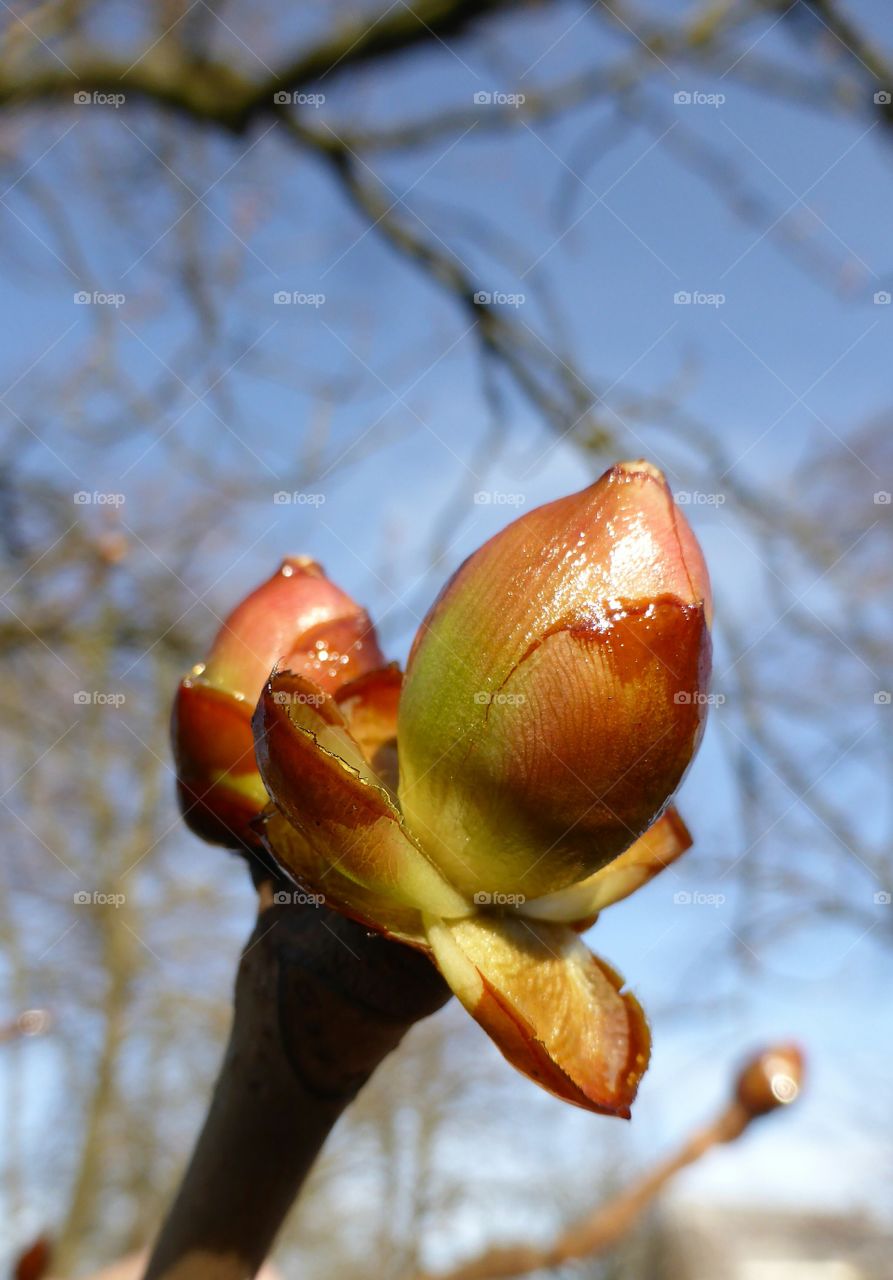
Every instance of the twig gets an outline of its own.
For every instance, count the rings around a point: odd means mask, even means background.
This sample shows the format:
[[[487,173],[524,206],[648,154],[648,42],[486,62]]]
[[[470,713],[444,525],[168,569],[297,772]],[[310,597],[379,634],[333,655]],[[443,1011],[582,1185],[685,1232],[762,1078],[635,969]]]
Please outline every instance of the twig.
[[[325,909],[273,904],[269,883],[261,886],[261,912],[238,969],[232,1033],[203,1130],[149,1261],[145,1280],[244,1280],[260,1267],[330,1129],[353,1097],[412,1024],[443,1006],[450,992],[424,955],[366,932],[360,926]]]
[[[755,1055],[740,1073],[732,1099],[712,1122],[694,1132],[677,1151],[647,1171],[638,1180],[564,1229],[552,1243],[544,1247],[521,1245],[494,1247],[451,1271],[437,1275],[436,1280],[488,1280],[525,1275],[574,1260],[602,1255],[627,1235],[657,1194],[679,1171],[701,1159],[712,1148],[738,1139],[755,1119],[793,1101],[799,1092],[803,1061],[798,1050],[786,1046]],[[435,1280],[433,1273],[420,1272],[412,1280]]]

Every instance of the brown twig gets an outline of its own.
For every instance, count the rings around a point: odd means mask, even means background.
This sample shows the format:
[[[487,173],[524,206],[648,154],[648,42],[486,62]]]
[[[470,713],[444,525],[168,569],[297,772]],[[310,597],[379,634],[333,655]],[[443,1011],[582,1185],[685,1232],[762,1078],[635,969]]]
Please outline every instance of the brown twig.
[[[693,1133],[678,1150],[645,1172],[639,1179],[565,1228],[553,1242],[544,1247],[513,1245],[492,1248],[447,1273],[439,1273],[436,1280],[488,1280],[525,1275],[571,1261],[602,1255],[627,1235],[663,1187],[680,1171],[696,1162],[715,1146],[737,1140],[754,1120],[796,1099],[800,1084],[803,1063],[798,1049],[786,1046],[758,1054],[748,1061],[738,1078],[733,1097],[714,1120]],[[433,1273],[420,1272],[412,1280],[434,1280]]]
[[[261,911],[238,970],[232,1033],[203,1130],[150,1258],[144,1280],[243,1280],[258,1270],[334,1122],[381,1061],[397,1045],[412,1024],[443,1006],[450,993],[437,972],[422,954],[367,933],[362,927],[322,908],[274,905],[269,884],[261,886]]]

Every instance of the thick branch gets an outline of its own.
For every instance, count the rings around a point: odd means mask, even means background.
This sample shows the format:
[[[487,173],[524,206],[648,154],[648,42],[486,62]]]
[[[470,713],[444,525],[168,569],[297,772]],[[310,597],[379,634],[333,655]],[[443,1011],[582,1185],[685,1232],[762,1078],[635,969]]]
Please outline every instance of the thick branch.
[[[229,66],[192,57],[167,41],[154,47],[137,59],[80,59],[62,45],[62,61],[37,71],[30,67],[0,75],[0,106],[57,99],[70,102],[76,92],[124,93],[132,97],[146,97],[181,113],[239,132],[272,107],[275,93],[301,91],[330,75],[428,43],[437,44],[463,33],[471,24],[490,13],[520,7],[520,0],[416,0],[415,5],[394,4],[377,17],[367,15],[339,28],[336,34],[283,62],[277,70],[260,82],[248,79]]]
[[[548,4],[554,0],[419,0],[412,6],[400,3],[386,7],[378,17],[363,15],[310,48],[283,59],[278,69],[260,81],[249,77],[231,65],[209,60],[168,39],[135,56],[82,56],[79,47],[57,41],[54,61],[37,67],[32,62],[0,69],[0,107],[51,101],[70,102],[76,92],[124,93],[132,98],[143,98],[199,121],[239,133],[268,112],[278,91],[299,92],[350,69],[427,44],[440,44],[465,33],[478,20],[495,13]],[[678,60],[725,71],[733,65],[736,76],[753,87],[824,111],[832,107],[846,111],[868,106],[850,84],[832,76],[821,79],[742,55],[730,38],[752,15],[744,6],[737,15],[719,6],[705,6],[688,22],[664,26],[627,11],[618,23],[617,5],[603,6],[597,13],[634,41],[633,57],[613,68],[589,70],[546,92],[530,89],[522,110],[490,111],[481,118],[464,110],[448,111],[432,119],[387,127],[378,132],[339,131],[355,150],[394,149],[428,144],[435,137],[463,132],[476,118],[487,130],[516,126],[520,118],[546,118],[610,92],[620,95],[639,82],[647,67],[659,68]],[[889,88],[891,68],[872,43],[827,0],[813,0],[812,9],[846,52],[855,72],[866,71],[881,88]],[[893,104],[882,99],[877,108],[883,123],[893,126]]]
[[[366,932],[362,927],[322,908],[266,905],[243,955],[237,979],[233,1029],[206,1121],[180,1188],[149,1261],[146,1280],[239,1280],[258,1270],[334,1122],[381,1061],[395,1047],[412,1024],[443,1006],[450,992],[424,955]],[[271,903],[269,886],[262,887],[263,899]]]

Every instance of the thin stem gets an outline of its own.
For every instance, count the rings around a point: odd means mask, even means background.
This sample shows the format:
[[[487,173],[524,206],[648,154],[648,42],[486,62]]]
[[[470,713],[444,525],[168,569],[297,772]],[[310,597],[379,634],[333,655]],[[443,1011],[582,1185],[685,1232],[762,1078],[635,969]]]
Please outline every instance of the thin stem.
[[[647,1171],[636,1181],[570,1225],[550,1244],[543,1247],[514,1245],[492,1248],[447,1273],[441,1273],[436,1280],[495,1280],[499,1277],[517,1277],[574,1260],[597,1257],[612,1247],[631,1230],[660,1190],[682,1169],[696,1162],[717,1144],[729,1142],[740,1136],[755,1116],[734,1099],[714,1121],[693,1133],[678,1150]],[[418,1273],[413,1280],[434,1280],[428,1273]]]

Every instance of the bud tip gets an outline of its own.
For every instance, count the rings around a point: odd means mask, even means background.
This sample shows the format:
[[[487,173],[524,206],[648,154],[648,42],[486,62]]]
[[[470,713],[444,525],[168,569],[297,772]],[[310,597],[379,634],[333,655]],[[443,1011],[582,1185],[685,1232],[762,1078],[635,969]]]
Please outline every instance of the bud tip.
[[[623,475],[629,475],[642,474],[648,476],[662,484],[666,485],[666,480],[662,471],[652,463],[644,459],[637,459],[633,460],[624,460],[617,463],[614,470]]]
[[[309,576],[322,578],[326,576],[321,565],[311,557],[300,555],[285,557],[280,565],[279,573],[282,577],[289,578],[299,573]]]
[[[752,1117],[764,1115],[780,1107],[789,1105],[797,1099],[802,1087],[804,1061],[802,1052],[795,1044],[772,1046],[757,1054],[748,1061],[740,1072],[736,1085],[736,1099]]]

